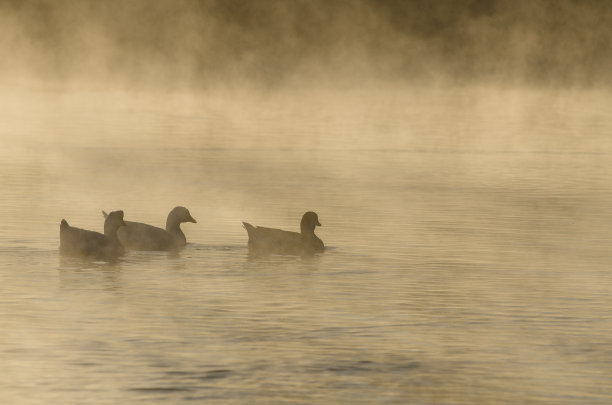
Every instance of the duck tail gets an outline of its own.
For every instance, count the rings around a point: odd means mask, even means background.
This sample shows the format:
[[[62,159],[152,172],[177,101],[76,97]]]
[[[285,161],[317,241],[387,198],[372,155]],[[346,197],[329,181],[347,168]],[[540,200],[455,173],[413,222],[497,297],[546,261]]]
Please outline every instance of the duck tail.
[[[60,225],[60,229],[68,228],[69,226],[69,225],[65,219],[62,219]]]
[[[248,223],[244,222],[242,222],[244,227],[249,235],[250,237],[251,233],[255,230],[255,227]]]
[[[108,214],[103,210],[101,211],[104,218],[106,219],[108,216]]]

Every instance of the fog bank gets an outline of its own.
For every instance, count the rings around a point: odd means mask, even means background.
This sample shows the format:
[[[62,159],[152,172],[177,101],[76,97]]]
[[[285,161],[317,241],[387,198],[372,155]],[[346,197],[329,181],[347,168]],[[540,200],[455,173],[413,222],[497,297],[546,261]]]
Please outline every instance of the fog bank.
[[[142,0],[118,1],[28,0],[0,2],[0,26],[4,27],[0,41],[0,77],[6,82],[41,80],[47,82],[81,82],[108,85],[166,88],[255,87],[277,88],[286,86],[325,87],[338,85],[352,87],[389,82],[412,84],[460,84],[487,83],[515,85],[602,87],[611,84],[612,48],[609,39],[612,34],[612,4],[605,2],[561,0],[555,1],[405,1],[385,0],[323,1],[158,0],[154,2]]]

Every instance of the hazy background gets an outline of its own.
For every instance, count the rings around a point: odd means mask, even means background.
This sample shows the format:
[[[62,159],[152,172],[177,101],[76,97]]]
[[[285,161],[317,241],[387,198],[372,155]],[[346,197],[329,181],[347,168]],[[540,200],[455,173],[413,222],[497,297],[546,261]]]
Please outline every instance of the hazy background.
[[[612,226],[612,97],[612,1],[254,1],[0,1],[0,356],[3,366],[0,395],[3,404],[163,404],[205,400],[233,404],[421,403],[426,404],[610,404],[612,397],[612,252],[609,245]],[[126,219],[163,226],[169,209],[184,204],[199,222],[183,226],[189,244],[178,256],[157,252],[129,252],[115,264],[58,257],[60,219],[86,229],[103,230],[102,210],[124,209]],[[242,221],[295,231],[305,210],[316,210],[323,226],[316,231],[329,249],[313,258],[249,256]]]
[[[284,86],[363,86],[367,84],[483,84],[608,87],[612,78],[612,5],[607,1],[539,0],[498,1],[468,0],[450,1],[340,0],[254,1],[220,0],[201,1],[185,0],[73,1],[67,0],[39,1],[1,0],[0,5],[0,73],[5,86],[19,79],[28,81],[32,79],[68,82],[136,87],[141,86],[167,89],[258,86],[278,88]]]

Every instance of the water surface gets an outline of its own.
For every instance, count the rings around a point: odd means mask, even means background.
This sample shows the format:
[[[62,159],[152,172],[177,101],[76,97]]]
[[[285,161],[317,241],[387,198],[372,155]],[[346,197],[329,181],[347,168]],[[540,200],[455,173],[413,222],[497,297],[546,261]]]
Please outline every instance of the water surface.
[[[136,94],[101,92],[40,91],[3,95],[0,164],[0,279],[0,352],[4,372],[0,392],[6,404],[233,403],[251,403],[606,404],[612,400],[612,283],[609,229],[612,222],[612,166],[610,98],[605,94],[461,90],[240,97],[202,94]],[[169,209],[184,204],[199,222],[182,226],[190,243],[182,253],[130,252],[114,264],[59,257],[59,222],[64,217],[73,226],[102,231],[102,210],[124,209],[126,219],[163,226]],[[242,221],[296,231],[305,210],[316,210],[323,226],[316,231],[329,248],[325,253],[308,258],[283,256],[253,257],[248,254]]]

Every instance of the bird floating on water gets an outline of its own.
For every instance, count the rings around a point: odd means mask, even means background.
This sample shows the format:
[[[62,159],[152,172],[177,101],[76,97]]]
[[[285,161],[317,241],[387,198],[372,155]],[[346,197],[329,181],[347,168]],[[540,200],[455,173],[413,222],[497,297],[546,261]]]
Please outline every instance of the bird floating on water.
[[[119,240],[117,233],[118,229],[125,226],[123,211],[112,211],[106,218],[104,225],[104,234],[97,232],[74,227],[70,226],[66,220],[62,219],[60,226],[60,253],[64,255],[71,256],[91,257],[98,259],[106,259],[115,258],[123,254],[125,250]]]
[[[129,250],[152,251],[175,251],[184,248],[186,244],[186,238],[180,227],[181,223],[187,222],[198,223],[191,215],[188,209],[184,207],[178,206],[170,211],[167,218],[165,229],[142,223],[136,222],[126,221],[126,227],[121,228],[118,232],[118,236],[121,243]],[[106,213],[102,211],[103,214],[106,218]]]
[[[325,248],[322,240],[317,237],[314,232],[316,226],[321,226],[316,213],[308,210],[303,216],[300,225],[300,233],[271,228],[255,226],[245,222],[242,223],[247,232],[249,237],[248,244],[249,249],[259,252],[298,255],[310,254],[323,252]]]

